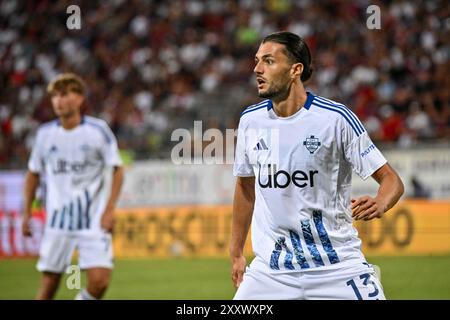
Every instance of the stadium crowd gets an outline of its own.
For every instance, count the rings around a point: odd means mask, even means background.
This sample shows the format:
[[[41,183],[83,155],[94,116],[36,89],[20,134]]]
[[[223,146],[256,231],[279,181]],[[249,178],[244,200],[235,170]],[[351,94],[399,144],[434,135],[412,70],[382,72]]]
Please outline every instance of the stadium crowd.
[[[132,150],[138,158],[162,158],[170,154],[170,134],[179,124],[179,119],[204,120],[222,129],[231,125],[222,119],[202,119],[198,101],[203,96],[225,89],[232,96],[234,88],[249,88],[235,109],[222,112],[234,114],[236,127],[241,109],[258,101],[253,73],[254,56],[261,37],[277,30],[289,30],[304,37],[312,49],[314,73],[307,85],[308,90],[347,104],[361,119],[374,140],[407,147],[422,141],[448,141],[450,137],[450,110],[449,55],[450,7],[446,1],[377,1],[251,0],[229,1],[214,0],[134,1],[27,1],[5,0],[0,3],[0,168],[24,168],[37,125],[53,118],[49,97],[46,93],[46,85],[57,73],[71,71],[85,78],[88,90],[85,112],[106,120],[117,136],[121,150]],[[77,3],[81,10],[81,30],[68,30],[66,7]],[[365,22],[369,15],[366,10],[373,3],[381,8],[381,29],[369,30]],[[219,100],[215,107],[222,107]]]

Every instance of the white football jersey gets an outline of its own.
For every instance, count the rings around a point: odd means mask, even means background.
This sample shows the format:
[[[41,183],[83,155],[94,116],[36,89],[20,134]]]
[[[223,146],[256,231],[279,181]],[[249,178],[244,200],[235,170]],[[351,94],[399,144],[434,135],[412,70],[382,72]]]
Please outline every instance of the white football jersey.
[[[45,177],[46,189],[46,210],[47,214],[46,227],[69,232],[81,232],[100,231],[100,220],[109,198],[112,179],[112,166],[121,166],[121,160],[118,152],[117,141],[105,121],[88,116],[83,116],[81,124],[70,130],[65,130],[57,120],[41,125],[37,132],[36,139],[28,165],[29,170]]]
[[[365,262],[357,232],[352,223],[350,200],[352,170],[364,179],[370,176],[387,161],[373,143],[358,118],[344,105],[308,92],[306,104],[291,117],[278,117],[272,107],[272,102],[267,100],[249,107],[242,112],[239,126],[233,175],[244,177],[255,176],[255,203],[252,222],[252,243],[254,254],[275,272],[286,272],[341,267],[345,264]]]

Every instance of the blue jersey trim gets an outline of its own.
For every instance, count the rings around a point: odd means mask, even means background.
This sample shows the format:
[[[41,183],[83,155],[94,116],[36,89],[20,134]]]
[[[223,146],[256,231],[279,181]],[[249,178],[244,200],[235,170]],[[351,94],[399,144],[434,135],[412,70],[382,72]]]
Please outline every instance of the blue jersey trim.
[[[261,102],[257,104],[250,106],[243,111],[240,116],[242,117],[245,114],[266,107],[268,111],[272,109],[273,109],[273,105],[272,101],[269,99]],[[308,111],[315,97],[315,95],[310,92],[307,92],[307,97],[304,106]]]
[[[304,106],[305,109],[309,110],[313,100],[314,100],[315,96],[312,93],[308,92],[307,93],[307,98],[305,103]]]
[[[331,264],[334,264],[340,262],[340,261],[337,254],[332,245],[322,220],[322,215],[321,211],[313,211],[313,220],[321,242],[324,249],[328,257]]]
[[[310,253],[313,261],[317,267],[322,266],[324,266],[324,263],[315,243],[314,240],[312,233],[310,222],[309,220],[302,220],[301,223],[302,232],[306,243],[306,246]]]
[[[281,238],[275,243],[275,247],[273,251],[272,252],[270,260],[270,268],[274,270],[280,270],[278,261],[281,254],[282,248],[280,241],[282,241],[282,238]]]
[[[304,255],[304,254],[300,239],[299,234],[294,231],[290,230],[290,236],[293,247],[294,253],[298,263],[302,269],[306,269],[310,267]]]
[[[80,197],[77,197],[78,216],[78,228],[76,229],[81,230],[83,227],[83,214],[81,201]]]

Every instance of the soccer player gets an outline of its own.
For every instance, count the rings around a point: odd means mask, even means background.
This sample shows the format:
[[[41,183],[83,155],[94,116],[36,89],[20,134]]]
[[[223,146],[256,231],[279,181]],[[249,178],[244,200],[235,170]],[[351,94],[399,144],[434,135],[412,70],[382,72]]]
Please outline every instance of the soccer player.
[[[353,220],[369,220],[382,217],[399,199],[404,189],[402,181],[370,139],[364,127],[352,111],[342,104],[305,91],[304,84],[312,75],[310,51],[302,38],[290,32],[277,32],[264,38],[256,54],[254,72],[256,76],[259,96],[267,99],[245,109],[240,118],[234,168],[234,174],[237,178],[234,200],[230,253],[232,268],[232,280],[237,290],[234,299],[385,299],[382,287],[373,267],[367,262],[361,250],[361,243],[356,230],[352,225]],[[380,184],[376,197],[366,196],[350,200],[352,170],[364,179],[371,176]],[[243,250],[250,225],[252,226],[252,244],[255,258],[247,268]]]
[[[92,300],[101,298],[109,285],[113,264],[112,241],[112,231],[114,223],[114,210],[123,180],[123,171],[116,140],[108,125],[102,120],[81,114],[80,108],[84,100],[85,86],[83,82],[77,75],[68,73],[60,75],[48,85],[47,91],[51,96],[53,109],[58,119],[42,125],[38,130],[26,173],[24,196],[24,216],[22,229],[24,236],[31,236],[32,232],[30,225],[31,205],[41,178],[45,178],[46,188],[46,210],[47,216],[45,229],[41,244],[37,269],[42,272],[42,283],[35,299],[52,299],[57,291],[62,274],[71,262],[73,252],[76,247],[79,254],[79,268],[87,271],[87,288],[81,290],[75,298],[79,300]]]

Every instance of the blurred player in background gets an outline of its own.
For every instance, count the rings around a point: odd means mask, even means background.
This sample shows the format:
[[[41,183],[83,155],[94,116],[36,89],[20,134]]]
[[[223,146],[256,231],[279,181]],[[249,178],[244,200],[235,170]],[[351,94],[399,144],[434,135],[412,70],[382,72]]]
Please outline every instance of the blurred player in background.
[[[67,73],[59,76],[49,84],[47,90],[50,95],[54,111],[58,119],[42,125],[38,130],[28,166],[25,183],[25,202],[23,226],[23,235],[30,236],[32,232],[30,225],[32,202],[41,177],[45,177],[47,189],[46,200],[47,221],[41,245],[37,269],[43,273],[42,281],[36,299],[52,299],[57,291],[61,277],[70,263],[75,247],[78,251],[80,268],[87,271],[87,288],[80,291],[75,299],[84,300],[100,299],[104,294],[109,284],[113,266],[112,233],[114,222],[113,214],[123,180],[123,171],[115,137],[106,123],[102,120],[80,114],[80,108],[84,100],[85,87],[83,81],[76,75]]]
[[[234,201],[231,245],[232,279],[237,291],[234,299],[385,299],[382,287],[372,265],[368,264],[361,250],[361,243],[356,230],[352,225],[352,220],[381,218],[399,199],[404,189],[402,181],[373,143],[358,118],[344,105],[305,91],[303,83],[312,75],[310,51],[303,39],[289,32],[278,32],[264,38],[255,57],[255,69],[259,96],[268,99],[244,110],[240,118],[234,173],[237,178]],[[366,196],[350,200],[352,168],[363,180],[371,176],[380,184],[376,197]],[[247,269],[243,249],[250,225],[252,225],[252,242],[255,258]]]

